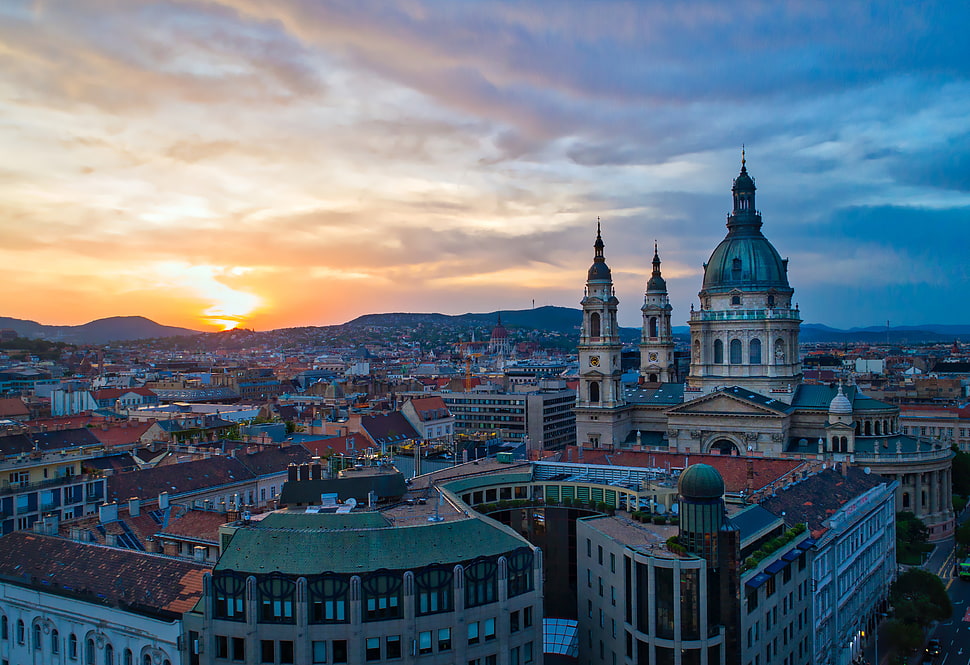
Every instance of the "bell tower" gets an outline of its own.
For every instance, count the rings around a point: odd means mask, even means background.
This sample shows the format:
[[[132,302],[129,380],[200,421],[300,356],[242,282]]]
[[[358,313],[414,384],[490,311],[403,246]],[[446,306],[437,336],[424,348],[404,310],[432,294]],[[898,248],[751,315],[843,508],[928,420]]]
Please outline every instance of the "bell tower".
[[[653,260],[653,272],[647,283],[644,301],[642,308],[643,326],[640,348],[640,374],[642,382],[651,383],[676,381],[676,368],[674,364],[674,344],[671,327],[671,317],[672,307],[669,302],[666,284],[660,269],[661,263],[656,242]]]
[[[591,447],[606,447],[618,442],[615,423],[624,416],[618,410],[625,405],[621,382],[621,344],[617,319],[618,300],[615,295],[611,272],[605,261],[604,248],[599,220],[597,222],[597,233],[594,245],[594,260],[589,270],[582,304],[583,316],[580,340],[578,347],[580,384],[576,400],[577,445]]]

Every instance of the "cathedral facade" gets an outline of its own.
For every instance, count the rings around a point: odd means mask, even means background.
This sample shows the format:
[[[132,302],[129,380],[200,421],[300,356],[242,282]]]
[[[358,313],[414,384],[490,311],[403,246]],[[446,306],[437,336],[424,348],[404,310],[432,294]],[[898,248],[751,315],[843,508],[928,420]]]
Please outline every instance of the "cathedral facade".
[[[940,441],[904,435],[899,427],[899,408],[868,397],[855,386],[803,384],[799,350],[800,313],[788,277],[788,263],[762,233],[762,218],[755,205],[755,184],[743,160],[741,170],[732,187],[733,209],[727,218],[727,233],[706,264],[697,308],[690,309],[690,370],[684,382],[676,381],[672,313],[657,246],[644,295],[639,380],[635,385],[623,385],[620,367],[621,345],[617,320],[618,305],[599,224],[582,304],[583,322],[578,352],[580,384],[576,403],[577,443],[590,448],[631,449],[777,457],[794,456],[859,466],[897,480],[897,511],[912,511],[927,524],[932,540],[952,535],[954,524],[951,497],[951,450]]]

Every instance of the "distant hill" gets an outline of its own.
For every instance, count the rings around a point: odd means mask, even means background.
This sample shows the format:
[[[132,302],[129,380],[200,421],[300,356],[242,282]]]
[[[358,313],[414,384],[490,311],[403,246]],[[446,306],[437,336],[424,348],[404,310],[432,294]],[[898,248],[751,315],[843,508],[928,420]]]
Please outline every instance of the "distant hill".
[[[99,344],[115,341],[126,341],[142,339],[192,335],[200,334],[198,331],[178,327],[164,326],[140,316],[102,318],[79,326],[58,326],[46,325],[33,321],[0,316],[0,328],[9,328],[15,330],[19,336],[82,344]]]
[[[901,326],[895,327],[875,326],[845,330],[836,329],[820,324],[802,324],[799,340],[804,343],[836,343],[897,344],[931,343],[936,342],[951,342],[957,338],[970,339],[970,325],[941,325],[931,324],[919,326]]]
[[[350,326],[380,326],[384,327],[413,326],[421,324],[435,324],[470,327],[475,326],[494,327],[497,323],[500,314],[504,326],[511,327],[531,328],[561,332],[565,334],[577,333],[582,321],[582,312],[578,309],[552,306],[544,306],[535,309],[519,310],[504,310],[486,313],[469,313],[458,315],[448,315],[432,313],[396,313],[363,315],[343,325]]]

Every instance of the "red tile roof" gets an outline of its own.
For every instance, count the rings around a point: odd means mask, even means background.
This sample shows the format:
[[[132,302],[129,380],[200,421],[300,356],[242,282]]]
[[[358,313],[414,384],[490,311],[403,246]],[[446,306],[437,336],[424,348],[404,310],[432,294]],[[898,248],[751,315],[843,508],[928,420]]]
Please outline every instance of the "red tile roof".
[[[577,448],[571,447],[571,462],[587,464],[609,464],[618,466],[667,468],[682,469],[692,464],[702,463],[710,465],[717,469],[723,478],[726,492],[739,492],[746,489],[754,491],[763,488],[799,467],[806,464],[805,460],[797,459],[757,457],[753,456],[732,456],[712,454],[651,452],[645,451],[623,451],[614,453],[604,450],[583,450],[583,460],[578,459]],[[752,477],[749,482],[749,471]],[[566,461],[564,457],[559,461]]]
[[[202,595],[204,574],[210,568],[202,564],[126,550],[110,548],[25,532],[15,532],[0,538],[0,575],[16,584],[68,595],[93,603],[125,607],[129,611],[172,620],[194,607]]]
[[[29,410],[20,397],[13,397],[11,398],[0,398],[0,418],[6,418],[29,415]]]
[[[153,422],[143,422],[131,421],[129,422],[117,423],[109,425],[105,429],[104,425],[91,428],[91,431],[107,448],[116,447],[132,446],[140,443],[140,438],[151,426]]]

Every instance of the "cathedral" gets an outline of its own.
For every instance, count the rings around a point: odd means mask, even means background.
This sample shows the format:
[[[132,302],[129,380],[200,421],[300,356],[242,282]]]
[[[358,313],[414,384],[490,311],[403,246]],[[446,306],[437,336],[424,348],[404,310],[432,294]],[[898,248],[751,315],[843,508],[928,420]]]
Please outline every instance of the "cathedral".
[[[762,233],[762,217],[755,204],[755,184],[743,161],[732,188],[733,209],[727,218],[727,233],[706,262],[697,308],[690,307],[690,370],[684,381],[677,375],[671,322],[673,314],[656,244],[642,309],[639,380],[634,386],[623,384],[617,301],[599,224],[582,303],[583,321],[578,351],[580,384],[576,401],[577,442],[584,447],[776,457],[791,456],[859,466],[897,481],[897,511],[914,511],[927,525],[934,540],[953,535],[954,522],[951,495],[951,450],[939,441],[901,434],[898,407],[870,398],[855,386],[803,384],[799,350],[800,313],[788,277],[788,263]]]

